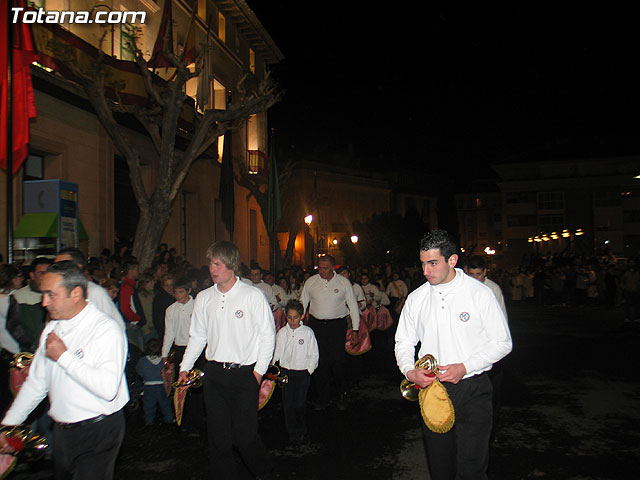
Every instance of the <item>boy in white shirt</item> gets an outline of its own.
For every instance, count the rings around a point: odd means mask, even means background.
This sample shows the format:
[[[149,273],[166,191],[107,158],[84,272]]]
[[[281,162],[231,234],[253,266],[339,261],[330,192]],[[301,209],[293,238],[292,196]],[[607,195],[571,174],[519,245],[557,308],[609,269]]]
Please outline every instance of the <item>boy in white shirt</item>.
[[[285,309],[287,324],[277,333],[275,351],[273,362],[280,362],[281,372],[287,375],[289,380],[283,389],[282,397],[286,428],[292,443],[308,442],[306,422],[306,399],[311,375],[317,367],[319,358],[319,351],[313,330],[300,323],[304,314],[304,309],[300,301],[293,299],[288,302]]]
[[[176,302],[170,305],[165,312],[165,322],[164,337],[162,347],[162,358],[165,363],[171,351],[174,351],[174,365],[180,365],[189,339],[189,332],[194,304],[194,300],[191,296],[191,280],[185,277],[176,281],[174,285],[174,295]]]

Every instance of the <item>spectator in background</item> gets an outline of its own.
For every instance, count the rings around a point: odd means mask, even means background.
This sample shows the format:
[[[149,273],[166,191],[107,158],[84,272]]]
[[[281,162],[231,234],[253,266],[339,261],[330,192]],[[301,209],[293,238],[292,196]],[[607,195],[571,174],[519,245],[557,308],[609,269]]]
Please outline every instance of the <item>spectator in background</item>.
[[[165,274],[160,278],[160,282],[157,282],[155,286],[155,293],[152,304],[152,321],[159,338],[164,338],[165,324],[165,314],[168,307],[175,302],[174,294],[174,277],[170,274]]]
[[[145,315],[136,288],[137,281],[140,275],[138,260],[131,258],[124,262],[123,269],[124,277],[120,288],[119,307],[126,322],[126,329],[129,343],[136,345],[142,352],[144,349],[144,341],[141,329],[146,323]]]

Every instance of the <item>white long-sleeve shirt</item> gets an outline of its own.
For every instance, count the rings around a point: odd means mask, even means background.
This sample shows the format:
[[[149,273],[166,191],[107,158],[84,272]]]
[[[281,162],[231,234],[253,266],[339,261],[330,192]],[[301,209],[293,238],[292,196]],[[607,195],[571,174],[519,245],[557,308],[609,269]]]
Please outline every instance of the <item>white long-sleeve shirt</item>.
[[[279,330],[276,336],[276,344],[273,362],[279,361],[281,367],[293,370],[306,370],[312,375],[318,365],[319,357],[319,352],[316,339],[313,330],[305,325],[300,325],[297,329],[292,329],[288,324]]]
[[[83,310],[71,319],[51,321],[44,328],[26,380],[1,423],[11,425],[21,424],[45,396],[49,395],[50,406],[49,415],[57,422],[74,423],[104,414],[111,414],[121,410],[130,398],[124,372],[127,356],[127,341],[125,333],[116,321],[99,310],[89,301]],[[67,350],[56,361],[46,357],[46,338],[52,330],[64,341]]]
[[[187,348],[179,371],[190,371],[206,344],[205,357],[210,361],[238,363],[244,365],[255,364],[254,371],[262,375],[267,371],[274,351],[275,341],[275,324],[273,314],[264,294],[259,290],[237,279],[235,283],[227,293],[220,292],[216,285],[200,292],[195,299]]]
[[[359,329],[360,318],[358,305],[356,301],[351,283],[344,277],[334,272],[333,277],[329,280],[325,280],[318,274],[311,277],[306,281],[300,295],[300,300],[305,309],[309,306],[309,314],[318,319],[335,319],[345,317],[348,313],[351,317],[354,331]]]
[[[462,270],[456,269],[456,275],[453,280],[445,284],[433,286],[427,282],[413,292],[408,296],[400,317],[395,339],[395,354],[399,369],[406,376],[408,371],[414,369],[414,359],[415,345],[421,341],[419,358],[428,353],[434,355],[439,365],[463,363],[467,371],[466,378],[491,369],[492,365],[508,354],[512,348],[512,340],[506,319],[492,291],[480,282],[464,274]]]
[[[165,330],[162,349],[162,357],[167,358],[174,343],[177,346],[186,346],[188,342],[192,314],[195,302],[192,297],[184,304],[177,301],[168,307],[165,313]]]
[[[485,278],[483,283],[492,290],[506,318],[508,318],[506,307],[503,294],[501,289],[499,285],[495,282],[486,277]]]

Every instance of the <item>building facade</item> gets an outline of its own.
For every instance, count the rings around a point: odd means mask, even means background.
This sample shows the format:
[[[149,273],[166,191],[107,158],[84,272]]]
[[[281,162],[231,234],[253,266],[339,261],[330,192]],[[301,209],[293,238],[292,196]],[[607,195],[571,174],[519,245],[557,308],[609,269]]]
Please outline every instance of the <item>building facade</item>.
[[[58,179],[78,184],[79,217],[88,237],[82,246],[90,256],[99,254],[101,250],[132,238],[137,220],[137,207],[128,177],[127,164],[96,116],[82,89],[58,66],[51,42],[60,42],[73,48],[79,63],[96,57],[100,50],[107,58],[105,62],[122,98],[135,101],[145,97],[144,85],[133,59],[131,44],[133,38],[147,60],[151,56],[166,9],[164,0],[117,0],[96,2],[93,6],[80,0],[35,0],[33,5],[52,10],[123,12],[134,11],[146,13],[145,23],[107,25],[64,23],[46,28],[34,24],[34,38],[41,47],[40,58],[32,70],[37,116],[31,123],[30,155],[13,180],[13,205],[14,229],[23,217],[23,181]],[[208,99],[198,112],[213,108],[224,109],[240,99],[244,90],[252,91],[267,75],[268,66],[283,59],[283,55],[259,21],[243,0],[197,0],[194,13],[191,8],[192,2],[172,0],[173,48],[176,53],[204,50],[212,68],[204,89],[208,91]],[[221,179],[221,156],[224,140],[220,140],[194,162],[177,196],[162,240],[196,266],[204,264],[206,247],[215,240],[232,239],[241,248],[243,259],[255,255],[257,261],[269,263],[269,242],[259,206],[243,187],[235,186],[235,228],[231,234],[221,219],[222,208],[218,193]],[[267,113],[257,113],[232,133],[231,150],[237,168],[245,168],[258,178],[267,176]],[[154,188],[158,178],[158,155],[145,131],[129,119],[123,118],[118,122],[125,127],[128,138],[140,153],[145,187]],[[182,121],[187,126],[196,114],[195,99],[200,78],[193,78],[184,86],[187,97]],[[0,174],[0,208],[6,209],[6,176],[4,170]],[[0,250],[6,253],[6,223],[0,224]],[[153,70],[159,77],[172,78],[171,68],[159,68]],[[177,151],[188,141],[188,129],[178,137]]]
[[[537,253],[541,254],[571,251],[583,255],[607,253],[617,256],[637,255],[640,246],[640,156],[622,157],[493,165],[500,178],[499,185],[502,196],[503,240],[504,250],[514,262],[524,254]]]

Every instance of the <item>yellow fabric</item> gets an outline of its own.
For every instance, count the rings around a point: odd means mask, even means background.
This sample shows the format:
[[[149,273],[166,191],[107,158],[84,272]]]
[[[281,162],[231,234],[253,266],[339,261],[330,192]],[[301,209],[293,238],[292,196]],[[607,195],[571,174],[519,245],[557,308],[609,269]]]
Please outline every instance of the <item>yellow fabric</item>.
[[[453,427],[455,420],[455,413],[454,408],[447,391],[440,381],[436,379],[430,386],[420,390],[419,395],[419,399],[422,417],[427,427],[432,431],[438,433],[446,433]]]

